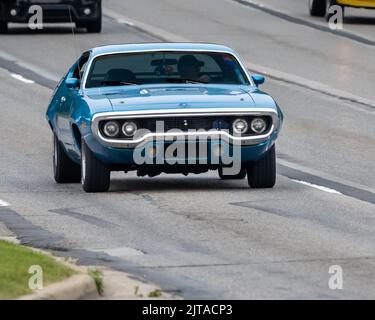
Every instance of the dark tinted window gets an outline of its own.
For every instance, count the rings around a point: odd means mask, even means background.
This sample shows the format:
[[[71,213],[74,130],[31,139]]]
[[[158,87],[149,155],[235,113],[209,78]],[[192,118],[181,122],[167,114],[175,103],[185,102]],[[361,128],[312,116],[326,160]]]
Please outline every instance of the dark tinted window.
[[[142,84],[179,83],[193,83],[198,82],[214,84],[249,84],[248,80],[242,68],[234,56],[225,53],[187,52],[157,52],[153,53],[136,53],[114,54],[102,56],[95,59],[89,72],[86,88],[108,86]]]

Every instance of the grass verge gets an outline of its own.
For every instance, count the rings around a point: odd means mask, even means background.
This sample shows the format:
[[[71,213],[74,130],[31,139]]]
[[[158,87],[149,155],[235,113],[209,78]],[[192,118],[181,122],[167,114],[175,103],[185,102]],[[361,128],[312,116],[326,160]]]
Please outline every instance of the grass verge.
[[[77,273],[76,271],[55,260],[53,257],[37,252],[26,247],[5,241],[0,240],[0,299],[14,299],[33,292],[29,287],[29,280],[33,275],[33,273],[29,273],[29,268],[36,265],[41,267],[43,272],[43,286],[60,281]]]
[[[102,296],[104,292],[103,275],[102,271],[97,269],[91,269],[88,271],[88,275],[92,277],[92,278],[95,282],[96,287],[99,295]]]

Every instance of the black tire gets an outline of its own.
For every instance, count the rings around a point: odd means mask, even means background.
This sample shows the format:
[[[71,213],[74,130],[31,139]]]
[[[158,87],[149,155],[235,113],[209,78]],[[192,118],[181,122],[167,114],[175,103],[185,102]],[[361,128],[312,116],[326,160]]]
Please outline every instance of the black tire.
[[[92,151],[88,147],[83,139],[81,144],[82,148],[81,155],[81,167],[82,171],[81,175],[82,177],[81,181],[84,191],[89,192],[105,192],[109,190],[110,184],[110,170],[108,166],[96,158]]]
[[[102,30],[102,5],[101,0],[98,4],[98,18],[94,21],[86,23],[83,27],[85,27],[86,28],[88,33],[100,33]]]
[[[320,17],[324,17],[326,13],[326,0],[309,0],[309,7],[310,15],[313,16]]]
[[[247,167],[247,171],[248,183],[251,188],[271,188],[275,186],[276,180],[276,163],[275,144],[272,147],[262,159],[257,162],[253,163],[249,163]]]
[[[221,168],[218,169],[218,173],[220,178],[223,180],[240,180],[245,178],[247,173],[246,168],[247,167],[243,167],[239,173],[235,175],[224,175],[223,173],[223,169]]]
[[[3,21],[0,21],[0,34],[7,34],[8,32],[8,23]]]
[[[329,22],[331,18],[336,14],[334,13],[330,13],[329,10],[330,7],[338,4],[336,0],[326,0],[326,7],[325,18],[327,22]],[[344,15],[344,7],[342,6],[340,6],[343,12]]]
[[[76,183],[80,182],[81,178],[81,170],[80,165],[74,162],[67,156],[64,148],[61,143],[58,139],[54,133],[53,154],[53,169],[55,181],[58,183]]]
[[[88,23],[86,24],[86,28],[88,33],[100,33],[102,30],[102,23],[101,16],[97,21]]]

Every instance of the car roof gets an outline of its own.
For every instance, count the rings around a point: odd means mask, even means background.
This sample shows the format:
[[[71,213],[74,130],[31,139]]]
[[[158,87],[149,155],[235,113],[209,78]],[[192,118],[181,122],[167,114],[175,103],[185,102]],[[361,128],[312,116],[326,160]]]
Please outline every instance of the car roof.
[[[109,45],[97,47],[90,50],[94,56],[106,54],[111,54],[116,53],[138,51],[152,51],[157,50],[164,51],[162,50],[181,51],[185,51],[192,50],[201,51],[226,52],[235,54],[234,50],[228,47],[221,45],[216,44],[200,43],[140,43],[138,44],[129,44]]]

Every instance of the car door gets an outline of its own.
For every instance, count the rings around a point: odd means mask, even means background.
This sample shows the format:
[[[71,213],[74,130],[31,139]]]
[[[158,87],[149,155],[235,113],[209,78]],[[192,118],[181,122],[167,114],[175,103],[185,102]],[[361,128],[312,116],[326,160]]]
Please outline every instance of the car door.
[[[58,126],[60,131],[60,135],[59,139],[65,144],[66,149],[74,148],[74,142],[72,130],[72,122],[71,115],[78,95],[80,95],[80,86],[74,87],[70,87],[66,85],[66,80],[70,78],[75,78],[80,80],[82,73],[84,67],[89,57],[85,54],[80,57],[80,58],[69,71],[62,85],[59,101],[58,112]]]

